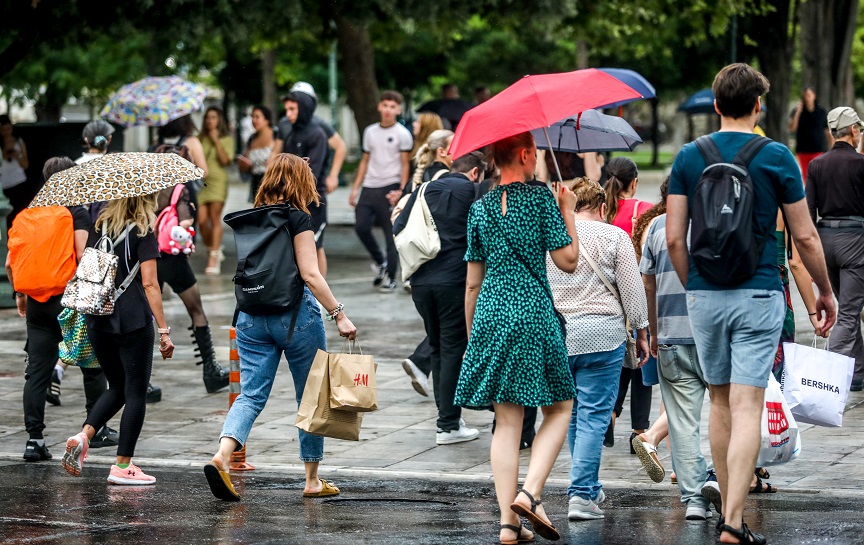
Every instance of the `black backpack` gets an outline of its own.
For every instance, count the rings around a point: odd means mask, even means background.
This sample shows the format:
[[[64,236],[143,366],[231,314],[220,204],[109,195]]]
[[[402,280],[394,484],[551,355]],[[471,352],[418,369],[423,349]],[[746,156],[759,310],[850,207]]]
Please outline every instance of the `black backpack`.
[[[293,308],[295,312],[292,322],[296,320],[297,310],[302,297],[304,284],[297,266],[293,244],[293,235],[289,228],[289,217],[293,209],[289,204],[275,204],[236,212],[226,215],[224,221],[233,229],[238,258],[238,265],[233,279],[238,310],[253,315],[281,314]]]
[[[722,285],[738,284],[753,276],[759,264],[766,242],[766,234],[759,232],[755,222],[753,185],[748,168],[751,161],[771,140],[765,137],[755,136],[743,146],[731,163],[725,162],[716,144],[710,136],[703,136],[694,141],[707,165],[698,181],[691,201],[690,254],[699,273],[710,282]]]

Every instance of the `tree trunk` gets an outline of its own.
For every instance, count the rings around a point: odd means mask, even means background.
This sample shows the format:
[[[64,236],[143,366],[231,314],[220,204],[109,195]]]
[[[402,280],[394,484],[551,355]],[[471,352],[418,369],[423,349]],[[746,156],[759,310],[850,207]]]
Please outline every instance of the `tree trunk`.
[[[814,87],[818,100],[826,109],[846,105],[854,105],[854,93],[852,83],[851,48],[857,21],[858,0],[809,0],[802,3],[800,10],[802,72],[804,85]]]
[[[379,100],[379,91],[376,79],[374,51],[367,25],[353,22],[341,15],[334,15],[334,21],[336,26],[337,44],[340,57],[341,70],[347,91],[347,103],[353,111],[360,135],[367,126],[379,121],[380,117],[377,111],[377,104]]]
[[[767,101],[769,103],[765,117],[765,131],[768,137],[782,143],[788,143],[788,107],[791,84],[791,62],[794,50],[794,26],[797,14],[798,3],[790,4],[790,0],[771,0],[770,4],[773,9],[763,16],[753,18],[753,28],[762,29],[758,38],[756,53],[761,70],[771,83]]]
[[[277,101],[275,77],[276,51],[272,48],[262,49],[260,58],[261,62],[262,80],[262,102],[276,114],[276,119],[279,119],[283,116],[278,112],[283,112]]]

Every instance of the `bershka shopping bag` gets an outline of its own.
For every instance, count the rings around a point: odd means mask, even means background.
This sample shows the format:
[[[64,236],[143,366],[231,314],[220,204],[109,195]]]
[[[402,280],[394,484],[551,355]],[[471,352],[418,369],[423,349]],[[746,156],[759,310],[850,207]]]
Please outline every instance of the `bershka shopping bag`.
[[[330,408],[354,412],[370,412],[378,409],[377,402],[376,371],[377,367],[372,355],[363,355],[359,345],[347,340],[340,354],[328,354],[329,366],[330,394]],[[358,352],[354,353],[355,344]]]
[[[786,463],[797,458],[800,453],[801,442],[798,426],[787,405],[779,384],[771,374],[768,385],[765,391],[765,398],[761,423],[761,442],[757,466],[774,465]]]
[[[358,441],[362,418],[360,413],[330,409],[330,394],[328,360],[328,352],[318,350],[308,376],[295,423],[296,427],[309,433],[333,438]]]
[[[784,396],[793,415],[801,422],[824,426],[837,427],[841,426],[850,386],[853,376],[855,360],[850,357],[827,351],[828,342],[823,350],[815,348],[815,339],[812,347],[789,343],[784,343],[785,362],[784,371]]]

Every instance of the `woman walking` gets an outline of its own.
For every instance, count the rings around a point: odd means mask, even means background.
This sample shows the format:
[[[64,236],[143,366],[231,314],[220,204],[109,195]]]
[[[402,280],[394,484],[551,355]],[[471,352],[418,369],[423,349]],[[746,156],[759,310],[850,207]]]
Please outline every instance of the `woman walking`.
[[[220,437],[219,450],[205,467],[205,474],[213,494],[221,500],[236,501],[240,499],[230,480],[229,465],[231,454],[243,446],[256,419],[267,402],[280,361],[284,353],[293,377],[296,399],[299,408],[309,371],[318,350],[326,350],[326,338],[318,302],[322,305],[330,319],[335,321],[341,336],[354,340],[357,330],[346,315],[342,304],[337,301],[319,270],[309,207],[318,202],[315,179],[308,164],[300,157],[282,153],[272,160],[263,178],[254,206],[283,205],[289,214],[288,228],[292,238],[297,267],[305,285],[298,309],[291,308],[280,314],[255,315],[239,312],[236,328],[241,370],[241,393],[229,411]],[[299,430],[300,459],[305,463],[306,478],[303,496],[308,497],[330,496],[340,493],[338,488],[318,476],[318,467],[323,455],[324,438]]]
[[[567,272],[575,271],[578,257],[578,240],[572,212],[576,199],[570,190],[560,185],[554,197],[546,188],[529,186],[525,182],[533,179],[536,166],[536,146],[530,133],[522,133],[492,144],[492,156],[500,172],[500,180],[496,188],[472,206],[468,221],[466,318],[469,329],[469,342],[455,397],[455,405],[480,410],[495,408],[497,428],[492,440],[491,460],[500,512],[500,542],[513,544],[533,539],[532,533],[521,527],[520,516],[530,519],[535,532],[548,539],[558,540],[561,536],[550,522],[541,504],[541,493],[567,433],[575,390],[568,366],[564,334],[558,323],[546,274],[545,257],[548,251],[556,266]],[[525,406],[542,407],[544,419],[534,441],[528,472],[521,489],[517,492],[520,443]]]
[[[651,203],[634,198],[638,184],[638,169],[633,161],[624,157],[616,157],[609,161],[607,168],[608,176],[605,186],[605,195],[606,210],[604,217],[607,223],[622,228],[631,238],[640,216],[652,207]],[[631,395],[630,406],[632,431],[627,444],[650,427],[651,384],[657,384],[656,361],[647,363],[643,368],[633,370],[621,367],[618,395],[604,441],[604,446],[614,446],[614,430],[616,418],[622,414],[628,387]],[[635,454],[631,444],[630,451]]]
[[[627,337],[630,333],[625,326],[626,320],[638,331],[637,344],[641,364],[647,360],[649,351],[647,335],[648,317],[646,296],[630,238],[625,232],[604,222],[606,195],[598,183],[583,177],[567,184],[577,197],[574,211],[562,211],[574,216],[579,239],[580,259],[574,274],[561,272],[547,256],[547,270],[557,310],[566,317],[568,361],[577,393],[574,402],[568,440],[572,459],[568,517],[574,520],[590,520],[604,517],[604,513],[598,506],[605,498],[599,476],[603,437],[616,396],[618,379],[624,358]]]
[[[112,138],[113,133],[115,129],[107,122],[101,119],[96,119],[87,123],[82,131],[82,138],[84,142],[86,151],[74,161],[79,165],[94,159],[101,157],[106,154]]]
[[[262,105],[258,105],[253,108],[251,119],[255,132],[250,138],[242,155],[238,155],[237,160],[239,169],[244,172],[248,172],[251,176],[249,202],[253,202],[260,186],[261,181],[266,170],[267,162],[272,152],[274,141],[274,131],[271,124],[272,116],[270,109]]]
[[[234,139],[229,135],[228,124],[221,109],[212,105],[206,110],[202,130],[199,136],[207,166],[207,174],[205,178],[205,186],[198,194],[198,221],[201,235],[205,245],[209,248],[208,261],[205,271],[205,275],[219,275],[221,268],[221,262],[225,260],[222,248],[223,229],[222,224],[222,213],[228,190],[227,167],[232,163],[235,151]]]
[[[96,356],[110,387],[99,399],[86,418],[82,431],[68,439],[62,465],[73,476],[80,476],[91,440],[99,429],[122,409],[117,457],[109,472],[108,483],[122,485],[152,485],[157,478],[146,474],[131,462],[144,421],[146,408],[145,402],[153,360],[154,318],[160,335],[160,353],[164,359],[172,358],[174,347],[164,315],[158,281],[156,260],[159,256],[158,244],[153,231],[156,198],[155,194],[110,201],[103,209],[90,233],[88,246],[93,248],[104,235],[117,242],[113,251],[119,257],[115,285],[119,287],[130,273],[136,275],[125,292],[116,300],[113,313],[105,316],[86,315],[87,332]],[[136,269],[135,264],[140,264],[140,277]]]
[[[414,158],[415,168],[412,178],[412,191],[424,183],[434,180],[448,173],[453,158],[449,155],[449,147],[454,134],[451,130],[435,130],[429,137],[427,141],[420,146]]]

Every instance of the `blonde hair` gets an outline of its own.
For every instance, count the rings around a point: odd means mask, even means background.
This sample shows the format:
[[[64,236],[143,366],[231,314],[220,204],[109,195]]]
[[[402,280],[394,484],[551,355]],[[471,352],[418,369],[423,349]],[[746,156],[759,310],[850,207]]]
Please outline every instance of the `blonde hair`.
[[[435,160],[438,149],[445,149],[449,147],[449,144],[454,134],[451,130],[436,130],[430,134],[428,140],[419,149],[414,157],[416,167],[412,179],[413,185],[418,186],[422,183],[423,173]]]
[[[320,202],[320,198],[316,188],[315,178],[308,163],[300,157],[291,154],[281,153],[272,160],[265,173],[255,198],[254,207],[283,203],[287,203],[309,214],[309,205],[313,203],[317,206]]]
[[[414,145],[411,156],[414,157],[422,145],[427,142],[432,133],[437,130],[442,130],[444,127],[441,117],[434,113],[429,112],[419,113],[417,121],[419,125],[418,133],[415,138]]]
[[[95,224],[97,232],[105,231],[112,239],[118,237],[130,223],[137,227],[138,237],[143,237],[153,228],[156,218],[155,214],[158,192],[148,195],[125,198],[109,201],[100,213]]]
[[[576,203],[574,210],[578,212],[585,210],[592,211],[599,210],[606,201],[606,193],[599,183],[586,177],[581,177],[564,183],[576,196]]]

